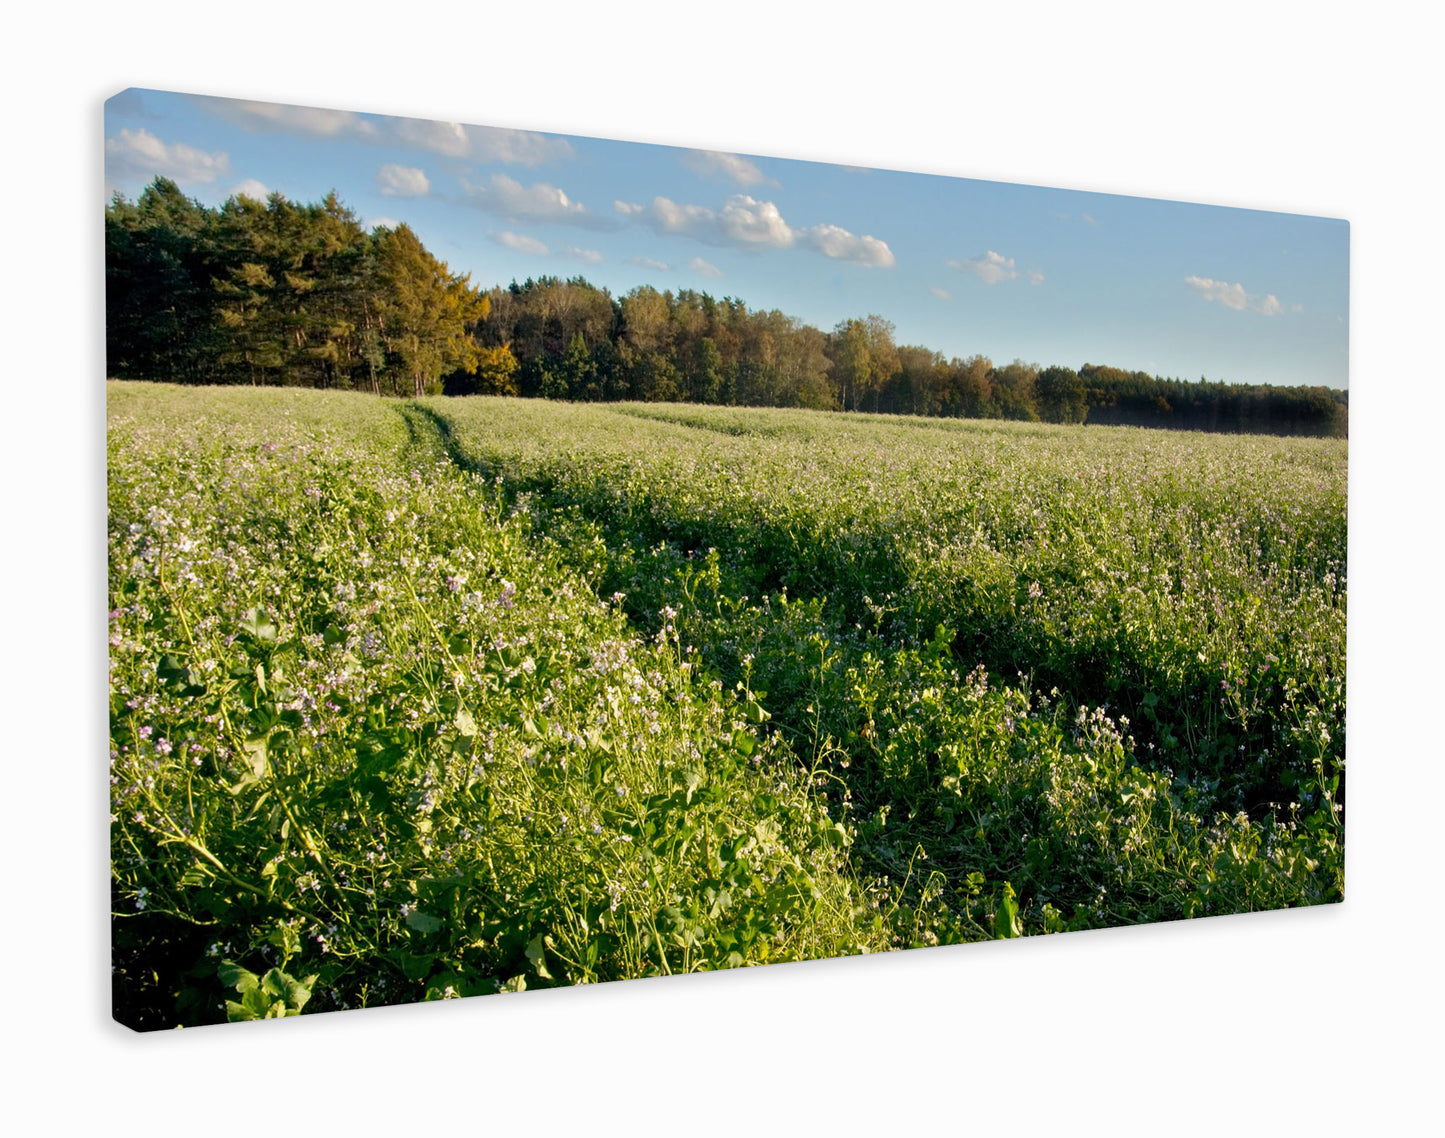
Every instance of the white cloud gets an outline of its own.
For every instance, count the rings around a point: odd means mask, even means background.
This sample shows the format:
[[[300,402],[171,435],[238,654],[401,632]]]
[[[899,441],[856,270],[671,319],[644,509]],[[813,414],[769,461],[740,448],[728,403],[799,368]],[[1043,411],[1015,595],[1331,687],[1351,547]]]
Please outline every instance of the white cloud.
[[[664,262],[644,257],[627,257],[628,263],[641,267],[659,271],[671,271],[671,266]]]
[[[1035,286],[1042,284],[1045,280],[1045,276],[1040,270],[1034,269],[1027,270],[1026,276],[1029,284]]]
[[[166,144],[148,131],[123,129],[115,136],[105,141],[106,179],[112,181],[129,178],[151,179],[161,175],[183,184],[208,184],[230,173],[228,155],[222,151],[207,153],[183,143]]]
[[[727,202],[718,217],[718,224],[725,237],[739,244],[772,248],[787,248],[794,242],[796,235],[784,220],[774,203],[758,201],[747,195],[734,195]]]
[[[590,264],[601,264],[605,259],[602,253],[596,250],[580,248],[575,246],[565,246],[557,251],[559,255],[569,257]]]
[[[613,210],[622,215],[641,219],[660,234],[690,236],[710,244],[747,248],[785,249],[799,245],[833,258],[875,267],[891,267],[897,262],[886,243],[869,235],[857,236],[840,227],[822,224],[806,229],[794,229],[784,220],[776,204],[740,194],[729,197],[720,211],[694,204],[680,204],[659,195],[647,206],[615,200]]]
[[[1304,312],[1304,306],[1300,303],[1295,303],[1291,305],[1290,311],[1293,313],[1299,314]]]
[[[700,275],[711,278],[717,278],[723,275],[723,271],[716,266],[699,257],[694,257],[688,263],[688,269]]]
[[[384,227],[390,229],[394,229],[402,224],[399,220],[389,217],[383,217],[371,218],[368,223],[368,229],[374,229],[380,227]]]
[[[244,196],[264,203],[271,192],[269,188],[256,179],[246,179],[231,187],[230,194],[237,197]]]
[[[803,232],[802,236],[809,246],[831,258],[851,261],[868,266],[890,268],[896,264],[896,260],[886,243],[871,236],[856,236],[840,227],[828,225],[817,225]]]
[[[504,230],[487,234],[496,244],[514,251],[543,256],[550,253],[549,247],[539,240],[530,236]]]
[[[1250,310],[1268,317],[1284,312],[1283,304],[1272,293],[1261,296],[1247,292],[1241,283],[1229,283],[1192,275],[1185,278],[1185,284],[1198,295],[1208,301],[1216,301],[1231,309],[1238,311]]]
[[[617,202],[613,207],[623,215],[642,217],[654,230],[662,234],[691,236],[715,244],[732,244],[784,248],[793,244],[794,234],[772,202],[759,202],[747,195],[736,195],[728,199],[721,213],[700,205],[680,204],[660,195],[648,206]]]
[[[940,299],[947,300],[952,299],[952,294],[941,288],[937,287],[932,287],[928,290],[932,295]]]
[[[630,206],[620,211],[629,216],[642,216],[658,233],[687,235],[706,240],[719,241],[721,233],[716,212],[706,207],[694,205],[679,205],[664,197],[658,196],[649,207]]]
[[[470,156],[481,161],[494,161],[531,167],[545,162],[571,158],[574,154],[572,146],[566,139],[527,131],[479,126],[465,127],[471,145]]]
[[[197,101],[220,116],[251,132],[274,131],[323,138],[346,138],[401,145],[454,158],[470,158],[478,161],[533,166],[543,162],[569,158],[575,153],[567,139],[526,131],[480,126],[468,126],[454,122],[386,116],[366,116],[353,112],[253,101],[197,96]]]
[[[195,96],[197,101],[221,117],[251,132],[270,131],[300,134],[304,136],[329,138],[342,137],[375,138],[378,132],[374,124],[354,112],[254,101],[205,96]]]
[[[701,150],[690,150],[684,154],[682,162],[695,172],[707,177],[722,177],[744,188],[767,182],[776,185],[772,180],[767,178],[752,161],[735,154]]]
[[[394,117],[387,117],[381,120],[389,134],[402,144],[448,157],[458,158],[467,156],[472,148],[466,127],[454,122]]]
[[[1081,219],[1090,226],[1098,226],[1100,223],[1089,214],[1085,212],[1080,214]]]
[[[1230,309],[1241,310],[1247,308],[1248,296],[1242,284],[1230,285],[1224,282],[1192,275],[1185,278],[1185,283],[1195,292],[1207,300],[1218,301]]]
[[[450,157],[533,167],[545,162],[569,158],[575,153],[567,139],[527,131],[483,126],[471,126],[445,121],[387,117],[380,120],[384,132],[404,144]]]
[[[430,192],[430,183],[424,171],[419,168],[403,166],[395,163],[389,163],[380,167],[376,176],[377,188],[382,195],[405,198],[424,196]]]
[[[1013,258],[1008,258],[992,250],[987,250],[985,253],[973,258],[947,260],[946,265],[957,270],[972,273],[990,285],[1006,280],[1015,279],[1018,275]]]
[[[488,237],[499,246],[517,252],[538,256],[553,255],[578,260],[588,264],[601,264],[605,259],[601,252],[569,245],[558,248],[554,250],[540,240],[532,236],[507,230],[489,232]]]
[[[462,185],[469,199],[490,212],[515,220],[559,222],[595,226],[607,223],[590,212],[582,203],[572,200],[562,189],[547,183],[536,183],[528,187],[504,174],[494,174],[486,184],[474,185],[463,180]]]

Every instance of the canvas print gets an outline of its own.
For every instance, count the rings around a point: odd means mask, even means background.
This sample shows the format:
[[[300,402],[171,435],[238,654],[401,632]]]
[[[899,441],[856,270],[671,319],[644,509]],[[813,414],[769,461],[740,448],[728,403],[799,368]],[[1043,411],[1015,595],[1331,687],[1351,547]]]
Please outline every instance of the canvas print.
[[[1340,220],[131,88],[107,102],[104,127],[113,1016],[137,1031],[203,1025],[1325,904],[1344,898],[1348,226]]]

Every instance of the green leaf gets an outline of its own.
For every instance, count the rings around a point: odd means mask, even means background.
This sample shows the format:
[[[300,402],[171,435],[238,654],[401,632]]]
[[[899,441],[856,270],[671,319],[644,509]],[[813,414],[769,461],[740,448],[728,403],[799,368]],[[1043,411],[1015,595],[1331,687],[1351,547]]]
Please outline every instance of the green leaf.
[[[168,653],[163,655],[157,664],[156,669],[157,678],[168,687],[185,689],[190,684],[191,672],[189,667],[184,660],[173,654]]]
[[[234,1022],[252,1021],[259,1018],[254,1009],[243,1003],[234,1001],[226,1001],[227,1021]]]
[[[294,1014],[299,1014],[311,997],[312,989],[320,974],[311,974],[299,980],[287,977],[286,992],[287,1003],[294,1009]]]
[[[258,640],[269,641],[275,641],[277,634],[277,626],[270,620],[265,608],[258,606],[246,611],[243,615],[240,626],[242,630],[248,633]]]
[[[258,985],[259,981],[255,974],[243,967],[231,961],[223,961],[217,971],[218,976],[222,983],[242,993],[255,989]]]
[[[271,999],[260,987],[247,990],[242,997],[241,1004],[245,1014],[243,1018],[250,1020],[265,1018],[271,1010],[273,1003]]]
[[[215,878],[214,872],[205,863],[195,862],[179,878],[178,884],[185,888],[200,888]]]
[[[268,743],[265,737],[258,736],[248,740],[243,744],[254,779],[259,779],[265,776],[267,767],[268,749]]]
[[[593,748],[608,753],[613,752],[613,744],[610,738],[604,735],[595,728],[588,727],[584,733],[588,744]]]
[[[454,718],[455,725],[462,736],[473,737],[478,734],[478,728],[475,719],[465,707],[459,707]]]
[[[693,767],[684,768],[683,777],[687,801],[690,805],[692,796],[702,784],[704,776],[700,769]]]
[[[544,939],[542,935],[538,934],[526,945],[525,954],[539,977],[550,980],[555,979],[547,969],[543,944]]]
[[[429,934],[441,929],[444,923],[441,919],[419,911],[413,910],[407,914],[405,921],[409,927],[424,934]]]
[[[841,823],[833,823],[820,826],[819,835],[825,843],[842,847],[849,845],[849,838],[847,830]]]
[[[393,955],[394,961],[398,964],[405,976],[412,981],[423,981],[432,974],[437,958],[436,954],[416,954],[405,952],[398,952]]]
[[[301,947],[300,935],[294,926],[279,922],[265,938],[266,942],[281,950],[284,958],[288,959],[292,956],[299,954]]]
[[[1005,882],[999,906],[994,916],[993,931],[995,938],[1002,939],[1022,936],[1022,929],[1018,917],[1018,906],[1014,889],[1010,882]]]

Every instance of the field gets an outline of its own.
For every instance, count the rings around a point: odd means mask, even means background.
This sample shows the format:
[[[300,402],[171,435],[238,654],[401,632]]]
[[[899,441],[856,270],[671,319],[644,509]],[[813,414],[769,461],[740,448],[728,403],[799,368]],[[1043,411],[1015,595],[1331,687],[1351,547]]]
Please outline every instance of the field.
[[[387,400],[342,393],[119,384],[108,388],[112,839],[116,1018],[137,1028],[158,1028],[1332,902],[1343,897],[1347,444],[1343,441],[657,405],[592,406],[494,398]]]

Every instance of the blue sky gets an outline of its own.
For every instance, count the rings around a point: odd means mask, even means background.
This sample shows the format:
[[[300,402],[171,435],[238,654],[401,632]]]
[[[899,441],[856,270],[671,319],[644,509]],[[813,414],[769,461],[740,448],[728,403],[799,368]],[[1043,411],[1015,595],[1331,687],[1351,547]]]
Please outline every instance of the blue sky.
[[[135,197],[157,174],[171,177],[192,197],[213,206],[235,193],[316,201],[332,189],[369,225],[407,222],[433,253],[483,287],[542,275],[581,276],[620,295],[640,284],[738,297],[754,308],[777,308],[826,330],[847,318],[876,312],[895,323],[898,344],[922,344],[952,357],[981,353],[1000,363],[1017,358],[1041,364],[1105,363],[1160,375],[1254,383],[1348,385],[1348,224],[1340,220],[422,120],[131,89],[107,101],[105,121],[106,192]]]

